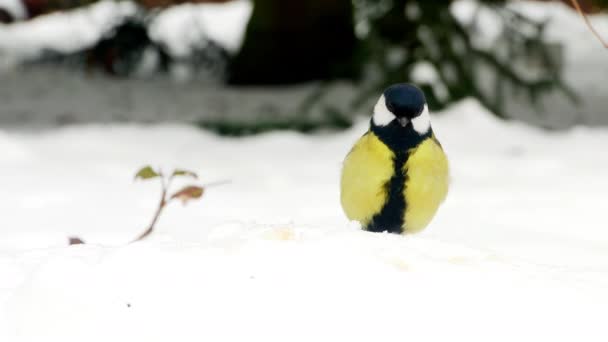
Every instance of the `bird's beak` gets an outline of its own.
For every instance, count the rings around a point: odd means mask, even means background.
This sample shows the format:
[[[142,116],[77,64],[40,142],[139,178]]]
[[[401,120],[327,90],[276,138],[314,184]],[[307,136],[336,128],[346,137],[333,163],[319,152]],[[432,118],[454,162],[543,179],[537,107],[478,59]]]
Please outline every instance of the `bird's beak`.
[[[402,127],[405,127],[409,122],[408,118],[402,117],[397,119],[399,123]]]

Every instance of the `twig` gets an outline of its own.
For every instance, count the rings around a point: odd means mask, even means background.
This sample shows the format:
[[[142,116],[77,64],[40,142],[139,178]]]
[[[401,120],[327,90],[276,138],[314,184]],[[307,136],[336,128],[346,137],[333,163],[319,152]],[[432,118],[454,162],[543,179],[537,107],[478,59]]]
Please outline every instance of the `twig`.
[[[591,23],[588,17],[583,11],[578,1],[579,0],[571,0],[571,2],[580,15],[582,16],[586,24],[593,34],[594,34],[604,47],[604,48],[608,48],[608,42],[606,42],[596,30]]]
[[[224,185],[230,183],[230,180],[224,180],[208,183],[199,187],[198,186],[194,187],[192,186],[188,187],[168,198],[167,195],[173,180],[176,176],[175,172],[165,180],[164,175],[160,171],[158,172],[161,182],[162,192],[161,199],[152,221],[146,230],[131,242],[131,243],[143,240],[145,238],[152,233],[161,214],[168,203],[176,199],[180,199],[183,201],[185,200],[179,196],[185,192],[186,200],[195,198],[199,198],[202,194],[204,189],[211,187]],[[190,192],[193,187],[201,191],[195,195]]]
[[[161,198],[153,218],[145,231],[129,242],[130,243],[141,241],[150,235],[153,231],[159,218],[162,213],[164,208],[173,200],[179,200],[184,204],[191,200],[195,200],[201,198],[206,188],[211,187],[229,184],[231,180],[224,180],[212,182],[201,186],[197,185],[191,185],[184,187],[180,190],[168,196],[169,191],[173,180],[177,177],[190,177],[198,180],[198,175],[194,172],[182,169],[177,169],[172,172],[170,176],[166,177],[161,170],[156,171],[150,166],[145,166],[138,171],[135,178],[144,180],[149,179],[159,179],[161,184]],[[85,243],[83,240],[75,236],[67,238],[70,245],[81,244]]]
[[[159,173],[160,175],[162,191],[161,198],[160,202],[152,221],[148,227],[143,233],[133,240],[132,239],[131,243],[141,240],[145,238],[150,234],[151,234],[159,218],[162,211],[167,203],[166,195],[167,195],[168,188],[173,178],[173,176],[170,177],[166,184],[162,174],[163,173]]]

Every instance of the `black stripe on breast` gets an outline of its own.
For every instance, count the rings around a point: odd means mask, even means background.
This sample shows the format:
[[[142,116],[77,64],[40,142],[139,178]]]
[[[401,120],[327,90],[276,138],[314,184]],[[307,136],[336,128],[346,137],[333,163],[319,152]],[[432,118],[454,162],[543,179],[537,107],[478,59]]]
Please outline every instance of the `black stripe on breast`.
[[[375,215],[365,229],[372,232],[384,232],[395,233],[399,234],[403,232],[404,221],[404,215],[407,205],[404,193],[407,177],[404,167],[409,157],[411,151],[423,141],[433,135],[432,130],[421,136],[411,127],[402,127],[398,124],[394,122],[386,126],[375,126],[372,120],[371,128],[371,132],[377,135],[379,139],[389,147],[394,154],[393,161],[393,174],[389,181],[385,184],[385,190],[387,193],[387,198],[386,202],[379,213]]]
[[[382,232],[387,231],[390,233],[402,233],[403,220],[406,204],[404,192],[406,177],[403,171],[403,166],[407,160],[407,152],[400,152],[395,154],[393,161],[393,175],[389,181],[385,184],[385,190],[388,194],[386,202],[379,213],[374,216],[366,228],[369,232]]]

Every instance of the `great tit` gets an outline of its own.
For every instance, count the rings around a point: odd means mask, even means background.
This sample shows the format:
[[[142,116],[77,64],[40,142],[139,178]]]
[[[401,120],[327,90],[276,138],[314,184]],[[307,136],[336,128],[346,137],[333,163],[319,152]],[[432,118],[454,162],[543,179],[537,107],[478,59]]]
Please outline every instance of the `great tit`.
[[[408,84],[395,84],[386,89],[375,106],[369,129],[356,143],[344,160],[341,178],[341,204],[346,215],[350,220],[359,221],[364,229],[372,232],[415,233],[424,229],[431,221],[440,205],[446,197],[449,184],[449,170],[448,161],[441,145],[433,133],[427,104],[423,92],[415,86]]]

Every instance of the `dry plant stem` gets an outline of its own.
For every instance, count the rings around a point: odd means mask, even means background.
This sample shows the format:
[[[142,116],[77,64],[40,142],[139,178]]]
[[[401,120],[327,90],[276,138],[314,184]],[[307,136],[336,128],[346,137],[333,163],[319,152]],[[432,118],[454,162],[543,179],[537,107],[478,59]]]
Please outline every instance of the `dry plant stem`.
[[[586,14],[583,11],[578,1],[579,0],[571,0],[571,1],[573,5],[581,16],[582,16],[586,24],[591,31],[597,38],[602,44],[605,48],[608,48],[608,44],[595,29],[592,25]]]
[[[161,183],[162,189],[161,200],[152,221],[146,230],[139,236],[135,239],[131,241],[131,243],[143,240],[152,233],[157,222],[162,212],[165,207],[173,198],[167,199],[167,193],[169,189],[174,178],[175,174],[172,174],[168,179],[166,183],[165,182],[163,174],[159,172]],[[204,188],[223,185],[230,183],[230,180],[225,180],[209,183],[203,186]]]
[[[150,235],[153,231],[162,211],[168,203],[166,199],[167,192],[173,178],[173,176],[169,177],[168,181],[165,183],[164,177],[162,173],[160,173],[161,185],[162,188],[161,199],[158,207],[152,221],[146,230],[140,235],[135,239],[131,241],[131,243],[143,240],[145,238]]]
[[[162,172],[159,171],[148,178],[153,178],[157,177],[160,179],[161,187],[161,198],[157,209],[151,222],[146,230],[136,238],[128,243],[132,243],[140,241],[148,237],[153,232],[162,212],[169,202],[175,199],[181,199],[184,203],[190,199],[201,197],[205,188],[222,185],[230,183],[230,180],[225,180],[209,183],[200,187],[196,186],[187,187],[183,189],[169,198],[167,196],[173,180],[176,176],[189,175],[197,177],[195,173],[182,171],[181,172],[175,171],[166,179]],[[80,244],[86,243],[81,239],[77,237],[69,237],[69,245]],[[194,194],[191,193],[192,189],[196,191]],[[186,199],[180,198],[186,195]]]

